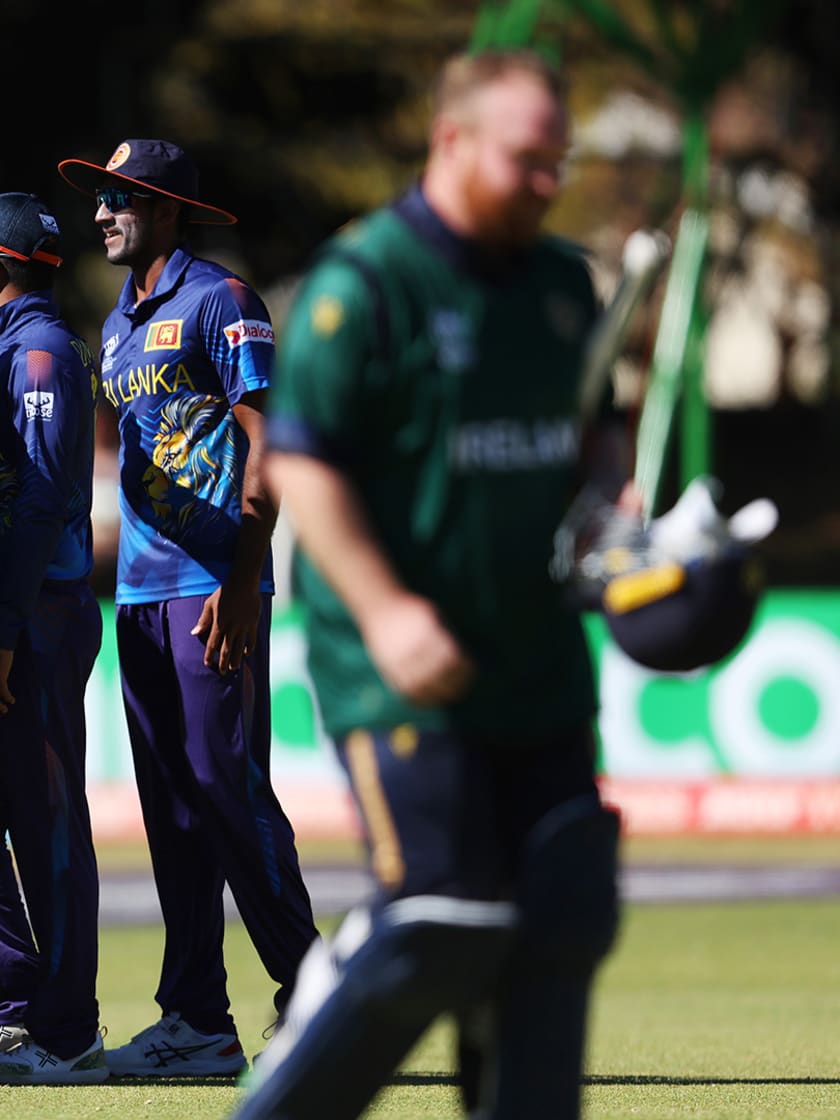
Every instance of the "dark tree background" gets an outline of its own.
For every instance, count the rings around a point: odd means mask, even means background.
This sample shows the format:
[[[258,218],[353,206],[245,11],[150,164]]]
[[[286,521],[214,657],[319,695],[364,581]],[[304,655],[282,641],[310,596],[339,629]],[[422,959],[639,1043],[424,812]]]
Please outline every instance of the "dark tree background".
[[[66,263],[60,275],[59,294],[67,316],[93,341],[125,273],[106,264],[90,201],[68,187],[55,170],[61,158],[79,157],[101,162],[126,137],[165,137],[186,146],[201,169],[202,197],[239,215],[239,225],[227,230],[200,229],[193,241],[198,251],[221,256],[275,299],[321,239],[351,216],[388,198],[418,170],[424,151],[428,84],[444,55],[469,43],[479,5],[461,0],[147,0],[127,5],[88,0],[66,5],[44,0],[0,0],[4,96],[0,190],[33,190],[54,208],[64,232]],[[777,500],[784,523],[767,548],[770,577],[774,583],[832,583],[837,581],[840,541],[837,493],[840,462],[840,369],[835,341],[840,253],[840,163],[836,125],[840,7],[835,0],[794,0],[754,49],[770,59],[769,74],[778,74],[777,129],[715,154],[735,164],[760,157],[806,178],[818,223],[813,235],[832,302],[832,370],[827,393],[810,407],[783,395],[772,407],[715,413],[715,473],[725,479],[730,507],[765,493]],[[621,211],[628,221],[660,222],[679,202],[679,162],[626,159],[591,165],[557,212],[557,223],[573,236],[597,241],[599,225]],[[564,23],[557,45],[571,76],[578,111],[612,84],[622,84],[667,105],[670,95],[577,18]],[[647,0],[616,2],[626,15],[643,19]],[[759,89],[744,68],[746,102],[774,90]],[[698,5],[681,0],[688,20]]]

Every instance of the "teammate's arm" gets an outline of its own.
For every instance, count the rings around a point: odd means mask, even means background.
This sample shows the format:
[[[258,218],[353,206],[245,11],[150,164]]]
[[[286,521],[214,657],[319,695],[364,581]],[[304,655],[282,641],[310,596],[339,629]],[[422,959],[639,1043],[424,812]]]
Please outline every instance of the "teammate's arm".
[[[242,518],[231,570],[221,587],[208,597],[192,633],[206,637],[204,661],[208,667],[217,664],[221,673],[239,669],[242,658],[254,646],[261,607],[260,584],[263,566],[277,517],[278,504],[273,501],[263,481],[265,390],[256,390],[245,394],[233,408],[234,417],[248,437],[249,445],[242,485]]]
[[[17,430],[15,468],[19,489],[14,502],[12,537],[7,543],[8,551],[0,569],[0,715],[5,714],[14,700],[8,684],[20,632],[34,610],[40,588],[60,540],[71,495],[72,479],[65,462],[65,448],[72,447],[77,437],[79,401],[72,376],[58,355],[50,354],[47,361],[39,350],[37,361],[40,373],[37,388],[53,398],[53,410],[50,422],[28,416],[24,401],[33,384],[30,369],[30,351],[21,351],[16,355],[9,373],[9,395],[13,408],[13,422]]]
[[[11,671],[14,658],[14,650],[0,648],[0,715],[6,714],[10,705],[14,704],[15,700],[8,686],[8,682]]]
[[[282,485],[283,499],[302,548],[343,601],[356,621],[371,658],[387,684],[420,705],[451,702],[465,689],[475,672],[471,661],[441,619],[433,603],[405,588],[375,537],[353,485],[343,473],[324,462],[308,455],[269,451],[266,460],[266,476],[270,490],[277,500]]]

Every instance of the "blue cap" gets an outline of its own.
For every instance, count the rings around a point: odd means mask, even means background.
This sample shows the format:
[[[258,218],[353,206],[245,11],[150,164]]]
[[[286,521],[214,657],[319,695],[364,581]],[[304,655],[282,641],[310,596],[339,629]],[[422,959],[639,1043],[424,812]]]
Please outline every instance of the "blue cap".
[[[47,207],[36,195],[17,192],[0,194],[0,257],[7,257],[25,262],[38,261],[57,267],[63,262],[59,254],[60,232],[56,219]]]

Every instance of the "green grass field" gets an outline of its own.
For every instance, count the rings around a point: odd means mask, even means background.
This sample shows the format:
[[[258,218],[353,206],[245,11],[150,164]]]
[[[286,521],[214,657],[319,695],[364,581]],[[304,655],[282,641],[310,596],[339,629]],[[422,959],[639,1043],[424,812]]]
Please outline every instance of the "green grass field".
[[[712,1120],[838,1120],[840,1106],[840,898],[626,906],[617,948],[600,972],[593,999],[584,1103],[584,1120],[699,1118]],[[187,1117],[221,1120],[230,1116],[244,1090],[233,1083],[168,1081],[163,1083],[111,1082],[92,1088],[0,1088],[0,1114],[14,1120],[183,1120]],[[160,928],[105,928],[101,935],[100,1004],[110,1043],[120,1044],[159,1015],[153,1000],[162,944]],[[367,1112],[375,1120],[452,1120],[461,1115],[453,1079],[452,1041],[448,1023],[442,1019],[418,1045]],[[628,845],[628,858],[661,859],[814,862],[840,857],[840,843],[834,838],[809,842],[768,841],[643,843]],[[233,923],[227,933],[227,958],[231,999],[245,1050],[250,1055],[263,1047],[262,1030],[270,1020],[272,988],[240,924]]]

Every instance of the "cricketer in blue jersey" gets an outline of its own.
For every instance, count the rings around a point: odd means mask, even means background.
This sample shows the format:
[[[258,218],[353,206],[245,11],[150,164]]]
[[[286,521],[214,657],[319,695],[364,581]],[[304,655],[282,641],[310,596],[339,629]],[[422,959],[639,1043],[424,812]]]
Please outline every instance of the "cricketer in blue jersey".
[[[585,347],[599,311],[584,250],[540,229],[558,184],[568,139],[562,81],[540,56],[527,52],[489,52],[451,59],[438,86],[429,157],[420,181],[397,200],[349,224],[322,247],[297,293],[282,332],[267,419],[267,476],[286,504],[297,534],[293,584],[306,609],[310,672],[363,823],[376,890],[370,905],[352,915],[332,943],[317,942],[302,964],[286,1023],[266,1048],[235,1120],[356,1120],[427,1027],[442,1013],[458,1023],[460,1082],[465,1108],[475,1120],[578,1119],[590,986],[617,928],[617,817],[598,797],[592,729],[597,699],[580,617],[548,572],[554,531],[585,477],[596,475],[632,505],[622,418],[605,409],[591,432],[582,431],[578,403]]]
[[[96,992],[98,953],[98,878],[85,786],[85,690],[102,638],[101,610],[88,582],[93,562],[91,516],[97,364],[89,345],[62,320],[53,291],[55,271],[61,263],[58,223],[42,201],[29,193],[0,194],[0,835],[9,835],[26,911],[23,906],[9,848],[0,848],[0,1084],[89,1084],[107,1079]]]
[[[275,1012],[281,1015],[303,954],[316,936],[309,896],[301,875],[293,830],[273,790],[270,778],[269,626],[274,585],[270,541],[277,512],[262,483],[263,400],[271,378],[275,337],[266,306],[249,284],[219,264],[195,256],[185,239],[189,223],[231,224],[234,216],[198,201],[196,168],[183,150],[165,140],[132,139],[121,143],[104,166],[77,159],[63,160],[58,170],[71,185],[95,198],[95,217],[109,262],[130,269],[116,304],[103,325],[101,357],[103,398],[116,410],[120,437],[120,525],[116,595],[117,636],[123,694],[138,789],[165,927],[164,957],[156,996],[162,1018],[124,1044],[106,1052],[112,1075],[160,1076],[239,1073],[246,1064],[229,1004],[223,955],[223,887],[227,881],[260,958],[276,984]]]

